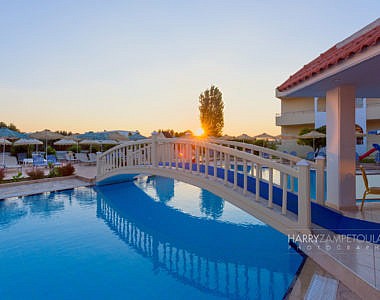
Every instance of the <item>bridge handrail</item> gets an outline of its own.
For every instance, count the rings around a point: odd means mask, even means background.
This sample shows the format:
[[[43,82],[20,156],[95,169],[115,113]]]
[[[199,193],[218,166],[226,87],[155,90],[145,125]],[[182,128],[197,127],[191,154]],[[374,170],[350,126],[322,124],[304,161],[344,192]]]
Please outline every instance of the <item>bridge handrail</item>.
[[[286,153],[268,148],[251,144],[241,142],[224,140],[220,139],[208,139],[210,142],[222,145],[237,147],[248,149],[259,152],[260,155],[260,153],[264,153],[293,162],[295,164],[302,160],[302,158]],[[312,161],[309,161],[309,163],[312,168],[316,168],[316,163]]]
[[[248,161],[259,164],[259,165],[269,167],[277,170],[283,173],[285,173],[293,177],[297,177],[298,173],[294,166],[293,167],[271,160],[266,159],[262,157],[247,152],[232,148],[224,147],[223,145],[219,145],[215,143],[211,143],[207,140],[196,140],[185,138],[176,138],[174,139],[168,138],[166,139],[157,139],[158,143],[178,143],[190,145],[195,145],[205,147],[211,150],[216,150],[214,151],[222,152],[234,157],[235,156],[240,159]]]
[[[300,226],[310,227],[310,185],[309,170],[311,165],[317,166],[317,196],[321,202],[324,196],[322,185],[323,185],[324,168],[323,161],[311,163],[296,157],[270,149],[249,144],[211,139],[205,140],[190,138],[159,138],[154,134],[151,139],[146,139],[135,141],[130,141],[114,147],[97,156],[97,180],[102,180],[113,174],[120,174],[129,170],[147,172],[151,169],[161,172],[166,169],[170,172],[186,172],[201,175],[205,180],[212,178],[224,181],[225,185],[232,184],[234,191],[240,186],[244,195],[248,195],[248,176],[255,178],[255,188],[253,187],[256,201],[260,201],[260,195],[262,176],[262,168],[267,166],[269,175],[268,184],[268,207],[273,208],[273,188],[275,184],[273,180],[273,170],[279,171],[280,177],[280,185],[282,192],[281,212],[285,216],[288,209],[287,203],[288,191],[294,192],[294,178],[298,178],[298,222]],[[262,153],[267,153],[280,159],[265,158]],[[253,152],[258,150],[259,156]],[[248,148],[252,151],[247,152]]]

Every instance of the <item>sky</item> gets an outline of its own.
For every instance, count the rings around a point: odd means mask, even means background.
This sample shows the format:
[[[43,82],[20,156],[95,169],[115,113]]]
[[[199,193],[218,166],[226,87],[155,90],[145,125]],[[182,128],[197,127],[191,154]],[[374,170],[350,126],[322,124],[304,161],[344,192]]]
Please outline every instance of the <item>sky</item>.
[[[380,0],[351,1],[347,0],[292,1],[224,0],[213,1],[203,0],[144,1],[112,0],[39,1],[0,0],[0,121],[11,122],[23,131],[28,132],[45,129],[79,132],[110,130],[137,130],[146,135],[157,129],[195,130],[200,127],[198,103],[198,96],[213,84],[223,92],[225,125],[223,133],[234,135],[245,133],[252,135],[263,133],[277,134],[281,131],[275,124],[275,114],[280,111],[280,102],[275,96],[275,88],[301,67],[335,44],[379,17]]]

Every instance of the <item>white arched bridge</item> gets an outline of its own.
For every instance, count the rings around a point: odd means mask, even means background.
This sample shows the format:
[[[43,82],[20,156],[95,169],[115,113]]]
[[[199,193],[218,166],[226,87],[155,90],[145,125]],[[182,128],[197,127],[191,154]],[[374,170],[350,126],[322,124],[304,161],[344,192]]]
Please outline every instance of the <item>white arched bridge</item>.
[[[316,188],[315,197],[317,203],[324,203],[324,159],[318,159],[314,162],[308,162],[297,157],[270,149],[249,144],[213,139],[206,140],[190,138],[160,138],[154,133],[150,139],[124,143],[98,155],[96,185],[101,185],[119,182],[131,179],[140,174],[157,175],[176,179],[208,190],[239,207],[280,231],[286,234],[298,232],[310,232],[311,222],[310,176],[310,168],[315,169]]]

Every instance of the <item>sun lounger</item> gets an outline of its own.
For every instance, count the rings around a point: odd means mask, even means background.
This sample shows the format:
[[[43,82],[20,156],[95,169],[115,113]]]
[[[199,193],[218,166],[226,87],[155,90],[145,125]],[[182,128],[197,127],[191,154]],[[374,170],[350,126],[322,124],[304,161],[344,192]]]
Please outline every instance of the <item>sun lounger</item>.
[[[4,165],[2,166],[6,169],[17,169],[21,171],[22,167],[22,166],[18,164],[16,157],[12,156],[5,156],[4,161]]]
[[[66,160],[66,157],[67,151],[56,151],[56,157],[58,161],[62,161]]]
[[[27,158],[27,153],[17,153],[17,159],[19,164],[23,163],[23,160]]]
[[[93,163],[88,157],[86,153],[78,153],[77,155],[77,159],[78,159],[80,163],[90,164]]]
[[[56,166],[61,166],[62,164],[63,163],[57,162],[57,159],[55,155],[47,155],[47,161],[48,165],[50,163]]]
[[[315,153],[313,152],[308,152],[306,155],[306,159],[309,160],[314,160],[314,157]]]
[[[78,158],[73,154],[75,153],[66,153],[65,157],[66,161],[71,162],[69,163],[74,163],[78,161]]]
[[[44,156],[38,155],[33,155],[33,166],[38,167],[46,167],[48,165],[44,158],[42,157]]]
[[[92,163],[96,163],[97,159],[97,155],[94,153],[90,153],[88,154],[89,160],[89,162]]]

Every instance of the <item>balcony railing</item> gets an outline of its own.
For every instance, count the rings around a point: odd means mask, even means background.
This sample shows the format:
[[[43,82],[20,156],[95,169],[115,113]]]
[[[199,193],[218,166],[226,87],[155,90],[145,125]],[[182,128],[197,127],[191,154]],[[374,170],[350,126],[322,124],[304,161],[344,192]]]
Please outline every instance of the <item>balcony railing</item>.
[[[277,126],[290,125],[307,124],[311,124],[315,122],[315,115],[314,110],[308,110],[304,111],[288,112],[280,114],[276,114],[276,124]]]

